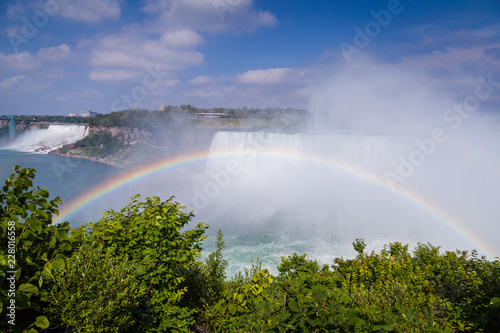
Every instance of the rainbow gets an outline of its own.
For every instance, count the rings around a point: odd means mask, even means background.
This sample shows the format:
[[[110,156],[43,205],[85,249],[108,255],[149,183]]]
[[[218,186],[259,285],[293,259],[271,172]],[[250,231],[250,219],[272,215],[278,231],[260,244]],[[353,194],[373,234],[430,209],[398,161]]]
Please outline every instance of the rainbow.
[[[354,166],[346,166],[330,158],[313,154],[287,151],[266,150],[258,153],[258,157],[280,158],[296,160],[305,160],[329,167],[372,184],[386,191],[392,191],[400,197],[439,221],[469,243],[480,252],[492,258],[500,256],[495,249],[472,230],[459,221],[449,213],[414,192],[402,187],[391,188],[383,178],[378,175],[370,173]],[[202,151],[173,157],[157,161],[120,174],[84,193],[67,204],[63,205],[58,216],[54,216],[54,224],[63,221],[70,215],[75,213],[84,207],[122,187],[160,172],[193,163],[205,161],[209,159],[218,158],[244,156],[249,154],[228,151],[212,152]]]

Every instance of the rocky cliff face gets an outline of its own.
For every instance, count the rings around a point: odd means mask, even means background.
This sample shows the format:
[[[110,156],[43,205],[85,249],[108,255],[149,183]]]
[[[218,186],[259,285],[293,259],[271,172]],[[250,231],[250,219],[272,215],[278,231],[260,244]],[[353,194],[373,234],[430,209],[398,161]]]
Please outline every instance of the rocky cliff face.
[[[119,167],[129,168],[148,163],[156,160],[163,159],[179,154],[208,149],[215,130],[197,129],[158,132],[154,133],[147,130],[134,128],[122,127],[95,127],[90,127],[88,137],[81,141],[71,145],[65,146],[52,153],[63,156],[75,158],[82,158],[104,163]]]
[[[150,142],[153,136],[151,132],[142,129],[125,127],[105,127],[98,126],[94,127],[89,127],[89,136],[99,133],[108,133],[112,137],[120,140],[125,144],[129,145],[133,145]]]

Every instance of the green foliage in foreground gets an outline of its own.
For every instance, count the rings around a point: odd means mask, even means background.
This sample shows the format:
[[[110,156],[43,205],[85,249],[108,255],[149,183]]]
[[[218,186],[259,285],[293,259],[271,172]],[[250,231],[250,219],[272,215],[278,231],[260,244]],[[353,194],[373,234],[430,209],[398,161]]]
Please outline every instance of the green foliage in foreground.
[[[187,289],[182,287],[188,269],[193,265],[201,250],[200,245],[206,227],[200,223],[192,229],[181,231],[193,217],[192,213],[185,213],[180,205],[170,200],[162,201],[157,197],[147,198],[145,202],[139,202],[138,197],[134,197],[132,203],[118,212],[112,210],[105,213],[103,218],[95,224],[88,224],[75,230],[72,237],[75,244],[79,244],[79,248],[68,261],[68,270],[59,273],[57,280],[60,292],[53,294],[54,306],[51,312],[55,318],[58,314],[65,324],[73,327],[78,332],[140,331],[145,332],[162,332],[174,329],[187,332],[192,324],[190,309],[180,305]]]
[[[366,245],[361,238],[352,243],[358,255],[353,259],[334,258],[331,266],[323,265],[305,255],[283,257],[275,277],[258,260],[248,269],[227,280],[225,273],[227,262],[222,255],[224,244],[222,233],[217,234],[216,250],[204,260],[199,259],[206,224],[188,225],[194,216],[170,198],[166,202],[154,197],[139,201],[138,195],[122,210],[105,212],[101,220],[70,231],[68,224],[51,225],[52,215],[57,213],[58,198],[48,202],[48,191],[32,187],[35,170],[16,167],[0,193],[0,268],[1,332],[43,331],[62,332],[190,332],[194,324],[200,324],[216,332],[377,332],[381,331],[414,332],[500,332],[500,262],[487,260],[473,252],[440,252],[438,247],[421,244],[411,252],[401,243],[390,243],[379,253],[365,253]],[[6,278],[9,267],[9,240],[15,240],[17,278],[15,327],[8,323],[9,283]]]
[[[267,270],[261,270],[249,280],[226,292],[226,297],[210,310],[209,326],[217,332],[361,332],[384,331],[411,332],[458,332],[469,331],[500,332],[500,261],[489,262],[473,253],[469,256],[464,252],[439,253],[439,248],[420,244],[412,253],[408,252],[408,247],[399,243],[388,244],[380,253],[363,254],[364,240],[357,240],[353,245],[359,254],[354,260],[335,259],[332,267],[319,265],[316,261],[296,254],[282,259],[277,276],[271,276]]]
[[[68,222],[57,225],[52,225],[52,214],[58,214],[57,206],[61,203],[59,196],[52,200],[48,200],[49,192],[45,189],[33,188],[34,169],[21,169],[16,165],[13,173],[6,181],[0,192],[0,308],[2,320],[0,328],[4,332],[13,326],[7,323],[14,319],[16,329],[21,331],[29,328],[33,331],[33,327],[44,328],[48,327],[48,321],[44,315],[50,303],[50,294],[56,287],[54,283],[54,275],[57,271],[64,270],[66,258],[72,253],[72,248],[68,233],[70,229]],[[13,274],[9,272],[15,272],[15,318],[7,315],[14,312],[7,308],[11,305],[13,284],[11,284]]]

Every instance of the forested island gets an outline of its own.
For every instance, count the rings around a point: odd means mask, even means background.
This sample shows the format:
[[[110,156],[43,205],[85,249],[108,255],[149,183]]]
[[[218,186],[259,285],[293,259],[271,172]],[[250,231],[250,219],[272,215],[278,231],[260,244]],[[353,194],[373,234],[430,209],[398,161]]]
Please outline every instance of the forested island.
[[[58,213],[59,197],[51,199],[47,190],[33,187],[35,170],[17,167],[0,190],[0,302],[2,332],[180,332],[370,332],[385,331],[410,332],[500,332],[500,261],[490,261],[472,251],[441,252],[438,246],[420,244],[411,252],[406,245],[396,242],[388,244],[378,253],[367,251],[364,239],[357,239],[352,243],[358,255],[352,259],[331,257],[331,264],[321,264],[306,254],[282,257],[276,274],[271,274],[258,259],[251,267],[227,278],[225,269],[229,259],[223,256],[224,240],[221,231],[217,237],[215,250],[202,261],[199,256],[208,225],[192,222],[194,215],[172,199],[134,197],[129,205],[120,210],[106,212],[98,222],[71,229],[68,222],[52,225],[52,216]]]

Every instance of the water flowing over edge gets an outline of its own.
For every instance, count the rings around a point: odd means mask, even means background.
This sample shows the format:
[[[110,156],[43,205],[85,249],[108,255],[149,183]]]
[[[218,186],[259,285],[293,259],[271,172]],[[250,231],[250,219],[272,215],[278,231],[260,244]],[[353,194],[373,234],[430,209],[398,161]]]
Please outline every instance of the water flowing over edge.
[[[3,148],[35,153],[39,153],[46,154],[59,148],[65,145],[75,143],[75,142],[84,138],[89,134],[89,130],[88,126],[82,125],[49,125],[48,129],[42,129],[34,128],[26,131],[20,135],[13,141],[4,146]]]

